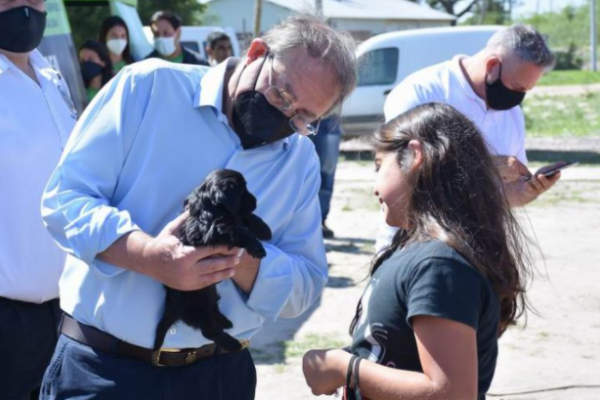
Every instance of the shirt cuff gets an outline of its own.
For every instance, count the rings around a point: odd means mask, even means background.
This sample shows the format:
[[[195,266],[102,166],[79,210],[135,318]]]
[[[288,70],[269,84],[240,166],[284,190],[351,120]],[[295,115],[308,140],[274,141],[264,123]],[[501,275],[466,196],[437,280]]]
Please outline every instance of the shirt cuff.
[[[93,268],[103,276],[111,277],[125,270],[123,269],[95,259],[98,254],[103,252],[121,237],[133,231],[142,230],[132,221],[128,212],[124,211],[120,211],[102,220],[98,225],[89,220],[85,222],[83,226],[78,226],[74,224],[66,229],[66,237],[75,256]]]

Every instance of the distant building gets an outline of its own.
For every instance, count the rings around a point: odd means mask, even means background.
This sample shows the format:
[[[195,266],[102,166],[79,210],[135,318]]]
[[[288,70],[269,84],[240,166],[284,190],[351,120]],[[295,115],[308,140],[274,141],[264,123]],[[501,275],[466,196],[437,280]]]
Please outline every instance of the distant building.
[[[375,35],[387,32],[400,30],[446,26],[450,25],[455,21],[455,17],[449,14],[435,10],[429,7],[404,0],[322,0],[323,14],[330,22],[334,26],[347,30],[358,40],[365,40]],[[214,25],[230,26],[241,36],[253,32],[255,0],[197,0],[201,3],[207,5],[207,23]],[[266,31],[293,13],[314,10],[315,0],[263,0],[262,8],[261,31]]]

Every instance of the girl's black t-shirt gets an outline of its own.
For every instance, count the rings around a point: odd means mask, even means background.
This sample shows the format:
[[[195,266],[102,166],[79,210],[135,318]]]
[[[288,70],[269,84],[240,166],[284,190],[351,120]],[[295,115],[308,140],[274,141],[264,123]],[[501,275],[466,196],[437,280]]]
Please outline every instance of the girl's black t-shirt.
[[[412,327],[412,318],[416,316],[433,316],[463,323],[475,329],[477,338],[478,360],[478,398],[483,400],[491,384],[495,369],[498,352],[497,344],[500,312],[499,299],[488,280],[456,251],[440,240],[411,244],[396,252],[380,266],[371,279],[362,297],[362,313],[354,333],[351,352],[379,364],[399,369],[423,372]]]

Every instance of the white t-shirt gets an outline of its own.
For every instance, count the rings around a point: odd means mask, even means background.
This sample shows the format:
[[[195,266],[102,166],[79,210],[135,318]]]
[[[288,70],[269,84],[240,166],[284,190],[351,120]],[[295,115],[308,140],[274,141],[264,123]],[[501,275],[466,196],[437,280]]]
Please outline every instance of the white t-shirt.
[[[76,112],[72,106],[66,83],[36,49],[30,56],[30,63],[35,70],[40,86],[0,53],[0,297],[35,303],[41,303],[58,297],[58,281],[64,265],[65,254],[54,242],[45,228],[41,216],[40,207],[43,190],[60,157],[68,137],[76,121]]]
[[[521,107],[514,107],[510,110],[502,111],[488,109],[485,101],[476,94],[467,80],[460,65],[460,59],[467,56],[459,55],[448,61],[418,71],[409,76],[398,85],[389,95],[384,106],[385,120],[389,121],[399,115],[419,105],[430,102],[441,102],[452,106],[470,119],[481,131],[488,148],[492,154],[499,155],[514,156],[526,166],[527,162],[525,147],[525,124],[524,117]],[[375,247],[378,251],[388,246],[397,228],[389,227],[382,218]]]

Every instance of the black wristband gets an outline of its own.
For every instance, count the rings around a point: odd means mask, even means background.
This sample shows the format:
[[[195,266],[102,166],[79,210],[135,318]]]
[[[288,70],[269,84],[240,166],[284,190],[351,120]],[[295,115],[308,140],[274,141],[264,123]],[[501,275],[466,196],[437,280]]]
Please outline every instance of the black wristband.
[[[353,373],[355,381],[355,393],[357,394],[357,398],[358,400],[362,399],[362,397],[360,393],[360,389],[359,385],[360,381],[360,376],[359,371],[360,363],[362,360],[362,358],[358,357],[355,362],[354,365],[353,369]]]
[[[350,386],[353,369],[354,363],[357,358],[359,358],[355,355],[352,355],[352,356],[349,362],[347,371],[345,387],[346,386],[349,390]]]

